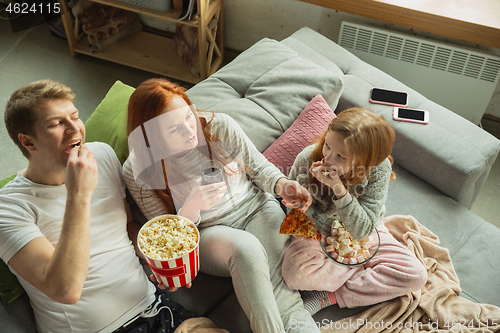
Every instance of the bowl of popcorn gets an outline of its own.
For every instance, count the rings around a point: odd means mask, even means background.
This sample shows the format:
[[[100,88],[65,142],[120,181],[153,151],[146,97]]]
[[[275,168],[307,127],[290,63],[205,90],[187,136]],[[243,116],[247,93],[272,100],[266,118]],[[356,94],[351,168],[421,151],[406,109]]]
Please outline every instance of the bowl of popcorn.
[[[324,234],[320,243],[323,250],[328,257],[340,265],[349,266],[356,266],[365,264],[375,256],[380,246],[380,236],[376,228],[370,236],[362,240],[356,240],[343,225],[340,221],[334,220],[331,226],[330,235]]]
[[[161,215],[145,223],[141,228],[138,234],[137,243],[140,250],[145,257],[148,265],[158,281],[169,287],[181,287],[191,282],[196,276],[199,270],[200,265],[199,260],[199,231],[193,222],[186,218],[176,215]]]

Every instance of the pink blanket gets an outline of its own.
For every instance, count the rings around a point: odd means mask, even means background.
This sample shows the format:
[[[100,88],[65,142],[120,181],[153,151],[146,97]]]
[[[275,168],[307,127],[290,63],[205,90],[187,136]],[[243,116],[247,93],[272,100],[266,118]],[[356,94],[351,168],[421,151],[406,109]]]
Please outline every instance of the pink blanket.
[[[428,272],[428,282],[422,289],[392,300],[378,304],[359,314],[328,324],[322,323],[321,332],[405,332],[436,332],[487,333],[500,332],[500,307],[486,304],[478,304],[457,295],[461,292],[460,284],[447,249],[439,246],[439,238],[411,216],[402,216],[396,215],[385,218],[385,225],[397,240],[408,247],[426,267]]]

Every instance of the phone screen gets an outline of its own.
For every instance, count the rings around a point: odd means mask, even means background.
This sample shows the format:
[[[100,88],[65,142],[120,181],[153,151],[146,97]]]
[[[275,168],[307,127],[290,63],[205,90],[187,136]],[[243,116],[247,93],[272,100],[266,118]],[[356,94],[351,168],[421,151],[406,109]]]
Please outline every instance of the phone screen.
[[[372,89],[371,99],[375,101],[379,101],[381,102],[402,105],[407,105],[407,93],[403,92],[393,91],[376,88]]]
[[[398,111],[398,118],[401,118],[413,120],[424,121],[425,119],[425,113],[421,110],[410,109],[404,108],[399,108]]]

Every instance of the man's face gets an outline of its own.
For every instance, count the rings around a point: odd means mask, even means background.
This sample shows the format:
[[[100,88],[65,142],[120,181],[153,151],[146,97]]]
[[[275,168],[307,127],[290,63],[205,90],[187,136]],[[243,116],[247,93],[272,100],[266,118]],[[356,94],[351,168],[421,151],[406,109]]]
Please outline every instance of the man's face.
[[[30,157],[44,160],[55,167],[65,168],[69,157],[69,153],[73,147],[82,145],[85,141],[85,128],[83,123],[79,117],[78,111],[75,107],[72,101],[68,100],[59,99],[57,100],[50,100],[45,103],[45,107],[38,112],[34,128],[36,136],[30,138],[33,145],[33,151],[30,151]]]

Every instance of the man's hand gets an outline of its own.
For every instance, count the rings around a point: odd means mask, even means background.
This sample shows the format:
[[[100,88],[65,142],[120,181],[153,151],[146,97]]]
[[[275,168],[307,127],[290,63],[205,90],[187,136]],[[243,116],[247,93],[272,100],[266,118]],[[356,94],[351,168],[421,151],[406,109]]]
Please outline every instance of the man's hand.
[[[302,205],[301,211],[305,212],[312,203],[312,197],[309,192],[296,181],[289,180],[286,178],[280,178],[276,184],[275,189],[275,193],[282,197],[282,201],[285,206],[289,208],[298,208]]]
[[[97,163],[92,152],[89,151],[87,145],[83,145],[79,148],[73,148],[70,152],[65,173],[65,185],[69,196],[75,196],[76,199],[90,199],[97,184],[98,172]]]

